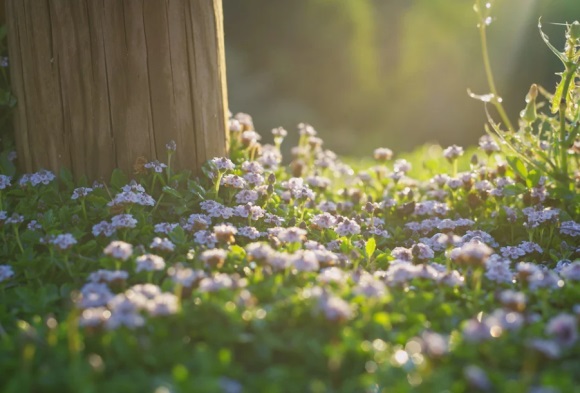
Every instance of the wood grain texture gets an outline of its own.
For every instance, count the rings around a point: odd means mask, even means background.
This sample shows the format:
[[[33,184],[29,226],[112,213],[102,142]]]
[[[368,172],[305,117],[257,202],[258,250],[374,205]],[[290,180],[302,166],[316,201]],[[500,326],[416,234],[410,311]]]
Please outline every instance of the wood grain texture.
[[[136,159],[141,156],[166,161],[166,143],[175,139],[178,149],[175,163],[178,168],[197,171],[206,159],[227,154],[227,91],[226,87],[222,5],[219,0],[6,0],[7,21],[12,84],[18,103],[15,116],[16,139],[20,165],[26,173],[44,168],[56,171],[63,167],[71,169],[76,178],[86,174],[90,179],[107,178],[115,166],[131,173]]]

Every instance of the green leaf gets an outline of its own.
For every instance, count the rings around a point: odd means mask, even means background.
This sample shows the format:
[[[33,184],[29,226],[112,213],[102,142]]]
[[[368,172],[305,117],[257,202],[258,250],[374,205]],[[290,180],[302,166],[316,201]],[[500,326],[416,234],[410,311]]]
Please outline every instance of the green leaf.
[[[122,188],[122,187],[128,183],[128,179],[124,172],[117,168],[112,171],[110,184],[114,187],[118,189]]]
[[[367,257],[370,258],[372,256],[376,249],[376,240],[372,236],[369,240],[367,240],[365,248],[366,254]]]
[[[508,164],[509,164],[513,171],[523,179],[527,179],[528,175],[528,172],[524,164],[519,158],[515,157],[511,156],[513,157],[507,157]]]
[[[529,187],[533,187],[537,185],[538,185],[539,181],[540,181],[541,175],[537,170],[533,169],[528,172],[528,176],[526,180],[526,185]]]
[[[523,185],[519,184],[514,184],[516,185],[509,185],[505,186],[503,190],[503,194],[506,196],[512,196],[519,195],[525,192],[525,188]]]
[[[163,192],[167,194],[171,195],[179,199],[181,199],[183,196],[176,190],[175,189],[168,186],[164,186],[163,188]]]
[[[73,177],[71,171],[66,168],[62,168],[60,171],[60,177],[61,181],[65,184],[67,188],[72,189],[74,188],[74,184]]]
[[[565,85],[566,75],[565,73],[561,75],[561,80],[558,85],[552,99],[551,106],[551,112],[553,113],[557,113],[560,109],[560,105],[563,98],[564,87]]]
[[[183,228],[179,226],[177,226],[172,232],[168,234],[170,240],[176,244],[184,244],[186,241],[186,236],[185,232]]]
[[[376,323],[389,329],[391,328],[391,319],[388,313],[386,312],[379,312],[375,314],[373,319],[375,323]]]
[[[243,259],[246,255],[245,249],[237,245],[233,245],[231,246],[230,247],[230,255],[239,257],[239,258]]]
[[[545,43],[554,54],[565,64],[569,61],[568,60],[565,54],[565,53],[560,52],[550,43],[549,38],[542,30],[541,19],[538,21],[538,26],[541,36],[541,37]]]

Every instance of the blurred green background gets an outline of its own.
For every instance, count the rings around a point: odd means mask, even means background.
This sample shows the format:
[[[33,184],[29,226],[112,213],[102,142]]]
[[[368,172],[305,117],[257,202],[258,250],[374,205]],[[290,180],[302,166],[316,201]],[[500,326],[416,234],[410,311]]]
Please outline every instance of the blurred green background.
[[[487,93],[475,15],[472,0],[224,0],[226,48],[230,110],[251,113],[257,130],[266,135],[272,127],[283,126],[293,132],[298,122],[308,122],[316,128],[328,148],[347,155],[368,155],[379,145],[405,152],[427,142],[468,145],[475,143],[484,131],[485,116],[483,104],[468,97],[467,88],[479,94]],[[539,17],[555,46],[562,48],[564,27],[550,24],[580,19],[580,0],[497,0],[493,7],[494,20],[489,29],[489,48],[499,92],[513,121],[524,106],[524,98],[531,83],[538,83],[552,91],[557,79],[555,73],[561,71],[561,65],[542,42],[537,27]]]

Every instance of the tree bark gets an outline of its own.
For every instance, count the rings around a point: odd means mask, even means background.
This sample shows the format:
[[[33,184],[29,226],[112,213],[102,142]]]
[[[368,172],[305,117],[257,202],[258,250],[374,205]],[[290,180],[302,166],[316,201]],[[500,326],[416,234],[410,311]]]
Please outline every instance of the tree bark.
[[[84,175],[91,179],[108,177],[115,166],[131,173],[137,157],[166,160],[166,143],[173,139],[177,144],[176,164],[180,169],[198,170],[203,162],[215,156],[224,156],[227,151],[227,98],[221,0],[6,0],[6,8],[12,88],[18,101],[15,117],[15,127],[18,161],[22,170],[29,172],[43,168],[57,171],[64,167],[69,168],[77,178]]]

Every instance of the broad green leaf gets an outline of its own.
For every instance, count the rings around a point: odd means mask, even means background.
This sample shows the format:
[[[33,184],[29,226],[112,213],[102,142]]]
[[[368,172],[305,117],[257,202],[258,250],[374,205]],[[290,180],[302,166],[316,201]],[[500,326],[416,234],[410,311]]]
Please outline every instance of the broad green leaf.
[[[122,187],[128,183],[128,179],[126,175],[124,174],[122,170],[121,170],[117,168],[113,170],[110,184],[114,187],[118,189],[122,188]]]
[[[177,244],[181,244],[185,243],[186,239],[186,235],[184,230],[182,227],[178,226],[171,232],[168,235],[171,241]]]
[[[526,183],[528,187],[532,187],[537,186],[541,177],[541,173],[534,169],[533,169],[528,172],[528,176],[526,180]]]
[[[367,240],[365,248],[366,254],[367,257],[370,258],[372,256],[376,249],[376,240],[372,236],[369,240]]]
[[[513,171],[517,174],[523,179],[527,179],[528,175],[528,172],[524,164],[519,158],[515,157],[507,157],[508,164],[509,164]]]
[[[182,197],[182,195],[176,190],[175,189],[168,186],[164,186],[166,187],[163,187],[163,192],[173,196],[179,199],[183,198]]]
[[[74,183],[71,171],[63,167],[60,171],[60,178],[63,183],[70,189],[74,188]]]

